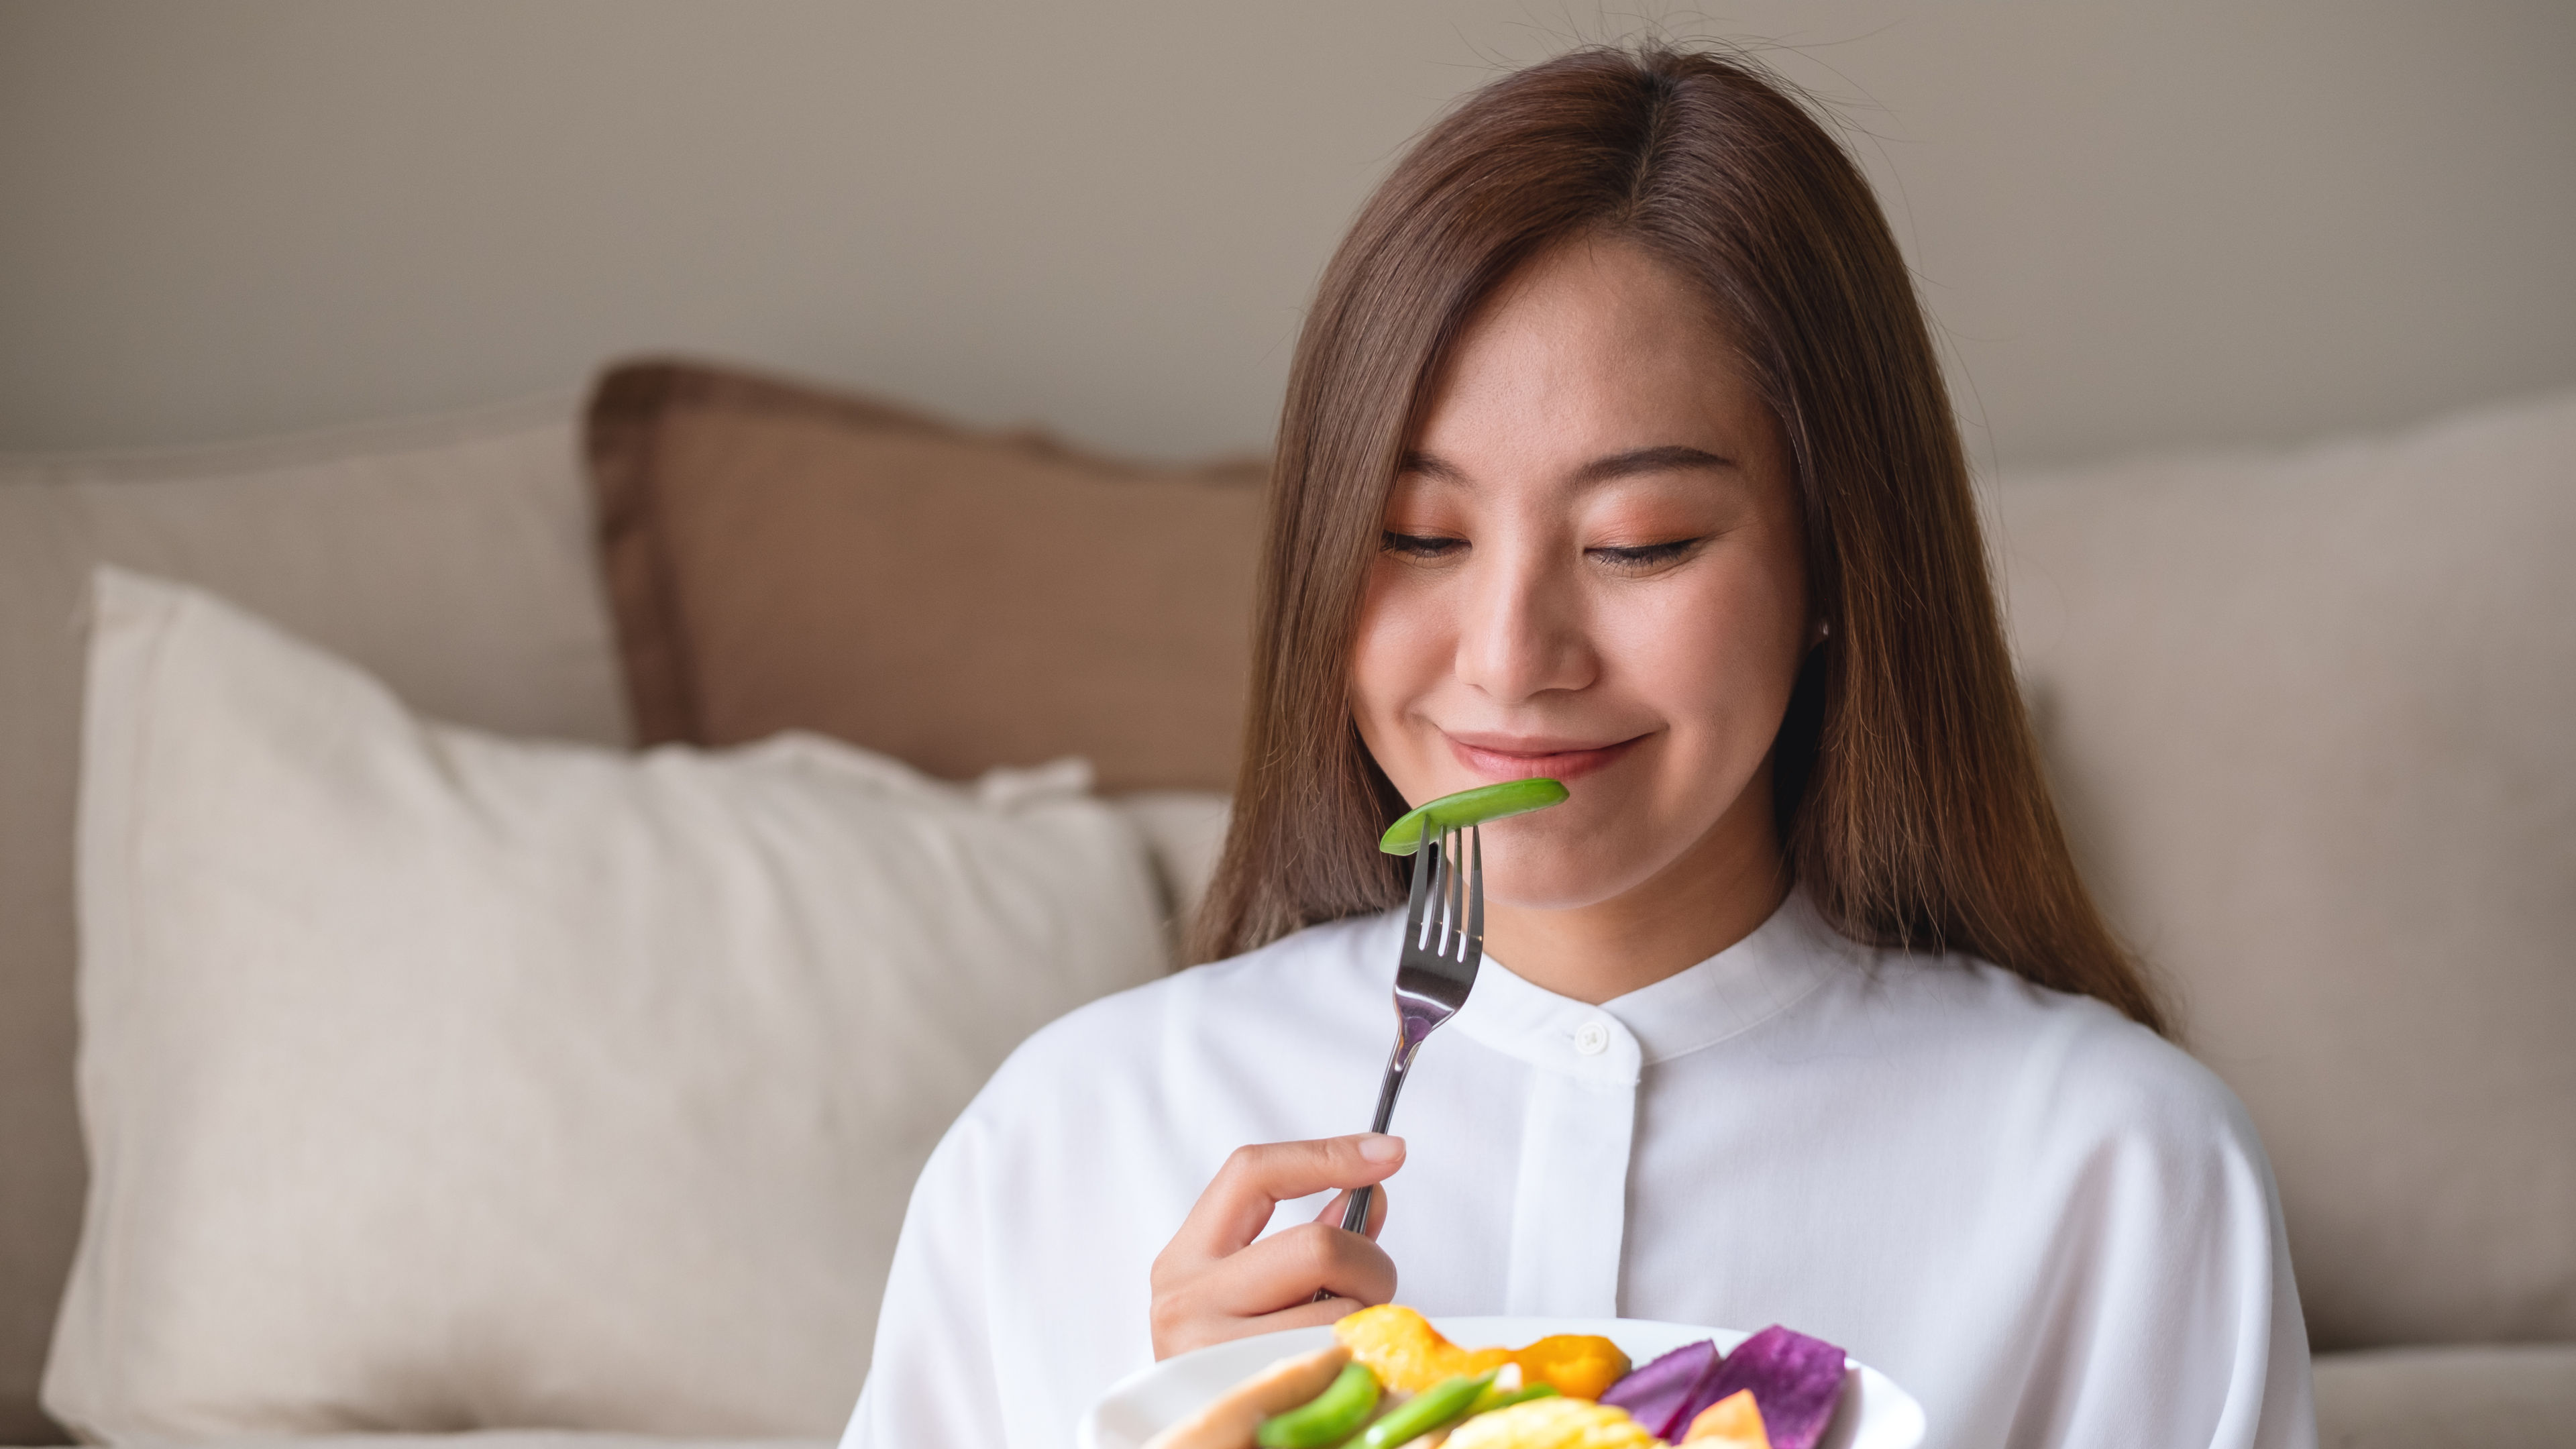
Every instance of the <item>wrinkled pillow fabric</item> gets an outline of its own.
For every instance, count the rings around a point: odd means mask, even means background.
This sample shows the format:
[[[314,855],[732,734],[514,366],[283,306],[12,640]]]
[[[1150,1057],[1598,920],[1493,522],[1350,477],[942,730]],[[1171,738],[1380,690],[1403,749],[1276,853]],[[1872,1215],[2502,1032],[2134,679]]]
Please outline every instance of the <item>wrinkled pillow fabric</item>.
[[[2190,1046],[2230,1083],[2254,1115],[2275,1165],[2310,1334],[2320,1348],[2576,1338],[2576,790],[2576,393],[2461,415],[2387,439],[2341,441],[2281,454],[2146,459],[2006,483],[1993,491],[2013,633],[2072,838],[2115,924],[2178,985]]]
[[[528,743],[419,720],[372,678],[203,593],[106,570],[96,586],[80,817],[80,1104],[96,1172],[46,1381],[47,1407],[82,1433],[109,1441],[388,1430],[571,1428],[672,1435],[832,1435],[868,1362],[877,1297],[913,1175],[950,1118],[1021,1036],[1065,1009],[1163,970],[1156,887],[1132,825],[1087,794],[1079,765],[948,786],[838,743],[796,735],[725,753]]]
[[[75,938],[73,841],[87,597],[93,568],[105,563],[186,582],[231,597],[371,670],[408,701],[440,718],[500,731],[623,745],[630,736],[580,460],[576,398],[560,398],[286,438],[119,455],[0,456],[0,1444],[45,1444],[61,1438],[36,1405],[54,1312],[76,1245],[86,1169],[73,1095]]]
[[[856,396],[703,364],[647,360],[604,373],[588,409],[586,433],[605,571],[639,739],[725,746],[791,728],[816,731],[894,756],[945,779],[1072,754],[1093,760],[1104,790],[1231,790],[1243,724],[1266,463],[1160,467],[1106,461],[1033,436],[977,433]]]

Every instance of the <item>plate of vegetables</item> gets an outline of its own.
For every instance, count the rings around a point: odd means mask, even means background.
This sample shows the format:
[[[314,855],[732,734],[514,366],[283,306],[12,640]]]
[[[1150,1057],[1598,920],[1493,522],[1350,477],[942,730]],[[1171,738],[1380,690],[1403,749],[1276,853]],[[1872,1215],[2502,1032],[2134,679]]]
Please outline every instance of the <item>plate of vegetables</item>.
[[[1848,1359],[1838,1347],[1779,1326],[1749,1333],[1643,1320],[1446,1317],[1435,1321],[1398,1304],[1354,1312],[1337,1324],[1235,1340],[1168,1359],[1115,1385],[1080,1425],[1080,1449],[1656,1449],[1671,1443],[1702,1449],[1914,1449],[1926,1423],[1919,1405],[1884,1375]]]

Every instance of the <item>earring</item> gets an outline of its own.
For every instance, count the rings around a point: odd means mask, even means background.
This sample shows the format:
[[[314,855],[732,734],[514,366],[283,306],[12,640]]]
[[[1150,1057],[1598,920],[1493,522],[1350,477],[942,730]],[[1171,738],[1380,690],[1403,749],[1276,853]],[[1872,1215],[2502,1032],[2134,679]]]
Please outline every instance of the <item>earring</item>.
[[[1814,634],[1816,642],[1820,643],[1831,635],[1832,631],[1831,621],[1820,619],[1815,623]]]

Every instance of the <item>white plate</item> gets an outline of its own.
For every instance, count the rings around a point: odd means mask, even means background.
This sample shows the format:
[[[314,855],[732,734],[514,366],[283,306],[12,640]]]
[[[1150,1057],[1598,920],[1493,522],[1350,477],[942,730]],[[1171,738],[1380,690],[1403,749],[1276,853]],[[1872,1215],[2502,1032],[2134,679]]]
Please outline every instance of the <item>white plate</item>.
[[[1331,1327],[1313,1327],[1237,1340],[1171,1358],[1133,1375],[1115,1385],[1082,1421],[1077,1439],[1081,1449],[1140,1449],[1154,1434],[1278,1359],[1318,1349],[1332,1342]],[[1710,1339],[1729,1351],[1749,1333],[1643,1320],[1516,1317],[1445,1317],[1432,1320],[1441,1334],[1464,1347],[1519,1346],[1552,1334],[1593,1334],[1612,1338],[1637,1366],[1676,1348]],[[1923,1411],[1912,1398],[1878,1371],[1851,1361],[1841,1404],[1818,1449],[1915,1449],[1926,1431]]]

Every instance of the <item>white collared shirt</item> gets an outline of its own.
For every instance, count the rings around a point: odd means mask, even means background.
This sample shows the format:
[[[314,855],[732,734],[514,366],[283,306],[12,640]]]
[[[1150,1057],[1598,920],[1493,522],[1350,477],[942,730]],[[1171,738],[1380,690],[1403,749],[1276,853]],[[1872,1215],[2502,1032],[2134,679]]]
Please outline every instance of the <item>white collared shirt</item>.
[[[1397,1299],[1433,1314],[1625,1315],[1749,1330],[1776,1322],[1832,1341],[1894,1378],[1925,1405],[1932,1446],[2140,1445],[2259,1449],[2313,1444],[2307,1352],[2270,1168],[2235,1097],[2193,1059],[2097,1002],[2043,991],[1986,964],[1871,950],[1838,936],[1796,895],[1748,939],[1678,975],[1596,1007],[1544,991],[1488,957],[1467,1006],[1424,1045],[1392,1124],[1409,1145],[1380,1240],[1400,1272]],[[1103,1389],[1151,1360],[1148,1268],[1229,1152],[1245,1143],[1335,1136],[1366,1128],[1394,1023],[1389,997],[1400,921],[1388,914],[1331,924],[1088,1006],[1038,1033],[1005,1064],[931,1155],[907,1213],[867,1378],[843,1449],[1060,1449]],[[1327,1195],[1280,1207],[1272,1231],[1315,1217]]]

